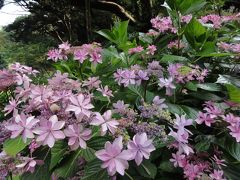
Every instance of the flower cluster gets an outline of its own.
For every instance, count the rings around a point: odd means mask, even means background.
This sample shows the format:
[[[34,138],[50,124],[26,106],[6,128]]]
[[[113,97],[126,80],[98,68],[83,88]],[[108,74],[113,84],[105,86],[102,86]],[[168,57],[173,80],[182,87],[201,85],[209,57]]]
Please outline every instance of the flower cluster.
[[[233,43],[229,43],[222,42],[218,43],[218,47],[226,52],[240,53],[240,44]]]
[[[86,60],[89,59],[89,61],[95,64],[100,63],[102,63],[102,49],[100,44],[99,43],[85,44],[81,45],[83,46],[75,46],[71,47],[71,45],[67,43],[69,42],[64,42],[64,43],[59,45],[58,49],[53,49],[49,51],[47,55],[49,57],[46,59],[52,60],[56,62],[60,60],[67,60],[69,55],[73,55],[75,60],[80,61],[78,62],[82,63]]]
[[[160,33],[167,33],[165,32],[177,33],[177,29],[178,28],[174,27],[172,20],[169,16],[167,17],[162,17],[158,16],[152,19],[151,18],[152,27],[157,30],[158,30],[158,33],[157,33],[153,31],[149,31],[148,35],[157,35]],[[216,29],[217,29],[221,28],[222,24],[231,21],[235,21],[235,20],[239,21],[239,14],[228,16],[221,16],[214,14],[208,14],[210,15],[203,16],[199,19],[197,20],[204,25],[206,25],[210,24],[210,26]],[[187,15],[185,16],[181,16],[180,19],[181,23],[184,23],[188,24],[191,20],[192,19],[192,15]]]
[[[199,112],[198,117],[196,120],[197,123],[200,124],[204,123],[206,126],[211,127],[212,124],[216,122],[216,118],[219,116],[223,115],[223,111],[215,105],[212,101],[209,101],[204,104],[204,109],[202,109],[206,112]]]
[[[219,179],[223,180],[224,178],[223,173],[222,166],[227,166],[223,163],[226,161],[222,159],[218,159],[221,153],[217,151],[216,150],[214,157],[212,158],[208,156],[210,155],[203,152],[195,152],[193,148],[189,144],[189,138],[192,133],[187,129],[184,127],[189,126],[193,123],[191,119],[186,119],[185,116],[180,116],[176,115],[176,120],[173,126],[176,130],[176,131],[172,130],[172,128],[169,134],[170,135],[175,139],[175,142],[170,146],[177,150],[177,152],[172,154],[172,159],[169,160],[174,164],[175,167],[179,167],[183,169],[184,174],[187,179],[192,180],[196,179],[197,178],[202,178],[205,176],[211,177],[213,179]],[[209,159],[210,160],[205,160],[205,159]]]
[[[225,121],[230,124],[229,125],[229,126],[226,127],[231,131],[230,134],[231,136],[235,138],[237,142],[240,142],[240,117],[235,116],[231,113],[228,114],[224,115],[226,116],[222,116],[224,121]]]
[[[174,40],[176,41],[171,41],[168,45],[167,47],[170,49],[182,49],[186,46],[185,45],[182,41]]]
[[[176,63],[178,64],[173,64],[169,65],[168,69],[169,75],[175,79],[177,83],[185,83],[190,81],[194,81],[195,80],[200,82],[204,82],[205,77],[208,75],[208,70],[206,69],[201,69],[198,65],[194,66],[187,66],[180,64]]]
[[[120,175],[124,175],[125,170],[129,167],[128,161],[133,160],[133,158],[138,166],[139,166],[143,160],[143,158],[145,159],[149,159],[150,155],[151,152],[155,150],[155,148],[152,144],[152,140],[148,139],[146,133],[141,133],[143,134],[136,134],[133,138],[133,140],[129,141],[127,145],[128,150],[123,150],[123,145],[122,141],[123,139],[121,136],[115,139],[113,143],[107,142],[106,141],[105,148],[105,149],[97,151],[96,154],[97,158],[98,158],[103,161],[102,168],[107,168],[108,174],[112,176],[116,174],[117,171]]]
[[[115,80],[117,81],[119,85],[123,84],[125,87],[129,85],[139,85],[143,82],[141,81],[145,81],[149,80],[149,78],[148,74],[146,70],[142,70],[140,66],[134,65],[136,66],[133,66],[129,69],[118,69],[116,73],[114,73]]]

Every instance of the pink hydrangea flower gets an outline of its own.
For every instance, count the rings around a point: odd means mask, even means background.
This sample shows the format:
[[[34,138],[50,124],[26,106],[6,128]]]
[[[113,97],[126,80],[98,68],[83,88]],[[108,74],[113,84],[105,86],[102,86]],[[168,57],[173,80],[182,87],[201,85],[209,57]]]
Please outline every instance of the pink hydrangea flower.
[[[201,167],[200,169],[199,165],[196,165],[189,163],[184,167],[184,173],[185,177],[189,180],[194,180],[199,178],[202,172],[201,171]]]
[[[213,25],[213,27],[217,29],[219,29],[221,26],[222,20],[220,16],[218,15],[213,14],[209,14],[209,15],[201,17],[201,22],[205,24],[208,23],[214,24]]]
[[[64,42],[58,46],[58,48],[66,51],[70,49],[71,44],[68,43],[68,42]]]
[[[240,142],[240,124],[238,123],[237,125],[233,126],[234,125],[228,126],[228,130],[229,128],[231,130],[230,135],[235,138],[237,142]]]
[[[35,128],[33,131],[34,133],[39,135],[36,140],[37,142],[41,142],[44,145],[48,145],[51,149],[54,145],[56,140],[63,139],[65,138],[65,134],[60,130],[64,127],[65,124],[65,121],[58,121],[58,117],[55,115],[54,115],[50,117],[48,121],[41,121],[40,123],[40,127]]]
[[[76,50],[74,53],[74,59],[80,61],[78,62],[83,63],[85,59],[86,60],[88,58],[88,56],[87,58],[88,52],[84,49],[78,49],[80,50]]]
[[[68,145],[70,146],[72,150],[75,150],[80,147],[84,149],[86,149],[87,146],[86,141],[90,139],[91,137],[91,129],[84,129],[82,125],[79,125],[75,124],[73,125],[69,125],[67,129],[64,130],[65,135],[68,137],[69,137]]]
[[[18,111],[17,107],[21,102],[14,99],[10,99],[12,100],[9,100],[9,104],[5,106],[4,111],[6,112],[5,115],[5,116],[11,113],[12,111],[13,113],[14,118],[18,113]]]
[[[36,165],[43,165],[44,163],[44,161],[42,160],[35,160],[34,158],[24,157],[23,158],[24,162],[22,164],[16,165],[17,168],[22,169],[23,169],[24,172],[29,172],[34,173],[34,172]]]
[[[77,97],[73,96],[70,99],[70,100],[72,104],[68,105],[67,109],[65,110],[67,111],[71,111],[75,113],[76,117],[78,117],[82,118],[84,116],[90,117],[91,113],[93,113],[89,110],[95,107],[91,104],[91,100],[90,97],[87,97],[82,94],[79,94]]]
[[[214,168],[214,172],[210,174],[210,177],[214,180],[227,180],[223,177],[224,173],[222,170],[215,170]]]
[[[116,129],[119,124],[115,119],[112,119],[112,112],[113,111],[110,110],[106,111],[102,116],[101,114],[97,112],[95,116],[90,124],[93,125],[97,126],[101,126],[101,134],[104,135],[107,133],[107,129],[108,130],[113,134],[114,134]]]
[[[105,145],[105,149],[97,151],[95,154],[97,157],[99,159],[103,161],[103,164],[100,166],[103,168],[107,168],[108,174],[111,176],[115,175],[116,173],[117,172],[123,176],[125,172],[126,168],[127,170],[129,166],[128,161],[130,158],[130,156],[127,150],[122,151],[123,147],[122,140],[123,139],[121,136],[114,140],[115,141],[111,144],[110,142],[106,142]]]
[[[168,108],[168,107],[165,103],[164,104],[165,100],[163,97],[161,100],[159,96],[155,96],[153,100],[153,105],[154,105],[160,108],[161,109]]]
[[[174,93],[172,92],[173,90],[174,89],[177,87],[173,84],[173,78],[171,77],[167,78],[159,78],[159,84],[157,84],[161,87],[166,87],[166,95],[170,96]]]
[[[136,163],[139,166],[143,160],[143,156],[145,159],[149,159],[150,155],[151,152],[155,150],[155,148],[152,143],[152,140],[148,139],[146,133],[141,133],[143,134],[137,134],[133,137],[133,141],[129,141],[127,146],[130,154],[131,154],[133,160],[134,158]]]
[[[99,77],[89,77],[87,81],[86,79],[83,83],[83,87],[85,87],[85,86],[90,90],[92,90],[94,88],[99,88],[99,87],[101,83],[101,80],[100,82]]]
[[[139,53],[143,51],[144,50],[142,46],[137,46],[137,47],[129,49],[128,53],[130,54]]]
[[[49,50],[49,52],[47,54],[48,58],[46,59],[51,60],[52,60],[56,62],[59,60],[63,60],[67,59],[67,56],[64,54],[63,53],[61,49],[51,49],[53,50]]]
[[[198,117],[195,121],[199,124],[205,123],[205,125],[211,127],[211,124],[215,123],[215,118],[214,120],[215,116],[213,116],[207,113],[199,112]]]
[[[147,48],[147,53],[146,54],[154,55],[156,50],[157,50],[156,46],[154,45],[149,45]]]
[[[124,70],[122,74],[122,78],[121,83],[124,84],[125,88],[126,87],[130,84],[132,85],[136,84],[135,77],[136,77],[135,72],[134,70]]]
[[[107,85],[103,87],[102,86],[98,88],[97,87],[97,91],[101,92],[104,97],[113,97],[112,90],[111,91]]]
[[[174,167],[185,167],[187,163],[186,155],[182,154],[181,155],[178,151],[176,154],[172,153],[172,157],[174,158],[170,159],[170,163],[171,161],[174,165]]]
[[[157,29],[160,33],[168,32],[169,31],[173,33],[176,33],[177,31],[177,29],[173,27],[172,21],[170,17],[160,17],[158,16],[152,19],[151,20],[151,21],[153,28]]]
[[[38,103],[47,102],[48,102],[51,97],[53,96],[53,92],[52,89],[49,88],[44,86],[36,86],[32,88],[31,89],[31,94],[29,96],[33,99],[36,104]]]
[[[228,166],[223,162],[227,162],[223,159],[219,159],[215,154],[213,158],[212,157],[213,163],[217,163],[216,164],[220,169],[221,167],[222,166]]]
[[[32,116],[28,117],[24,114],[20,114],[22,115],[17,115],[15,118],[15,123],[7,126],[5,127],[9,130],[13,132],[12,133],[11,138],[15,138],[19,136],[20,135],[22,135],[23,140],[26,144],[27,140],[27,138],[31,138],[30,139],[34,138],[33,129],[35,125],[40,121],[34,118],[36,117]]]

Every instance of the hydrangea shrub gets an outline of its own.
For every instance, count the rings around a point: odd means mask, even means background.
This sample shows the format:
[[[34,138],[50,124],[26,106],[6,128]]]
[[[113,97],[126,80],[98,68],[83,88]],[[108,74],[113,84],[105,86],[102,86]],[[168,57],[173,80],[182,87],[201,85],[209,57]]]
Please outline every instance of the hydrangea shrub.
[[[130,39],[127,32],[128,22],[119,22],[110,30],[99,31],[100,34],[110,41],[110,46],[104,47],[99,43],[84,44],[80,46],[72,46],[67,42],[60,44],[58,48],[49,50],[47,54],[47,59],[52,61],[56,70],[44,84],[36,83],[33,78],[42,74],[28,66],[17,63],[10,65],[8,69],[0,70],[0,92],[8,94],[9,102],[4,109],[6,120],[0,123],[0,143],[2,150],[0,157],[0,178],[41,179],[79,179],[90,180],[98,178],[102,180],[113,179],[211,179],[216,180],[235,179],[239,177],[240,120],[239,113],[240,94],[239,71],[239,45],[235,38],[240,18],[239,14],[224,16],[212,14],[196,18],[194,11],[204,6],[204,1],[198,1],[198,6],[177,1],[167,1],[165,5],[169,13],[168,17],[156,17],[151,20],[153,29],[146,33],[141,33],[136,37]],[[228,31],[232,31],[231,38],[225,36],[230,36]]]

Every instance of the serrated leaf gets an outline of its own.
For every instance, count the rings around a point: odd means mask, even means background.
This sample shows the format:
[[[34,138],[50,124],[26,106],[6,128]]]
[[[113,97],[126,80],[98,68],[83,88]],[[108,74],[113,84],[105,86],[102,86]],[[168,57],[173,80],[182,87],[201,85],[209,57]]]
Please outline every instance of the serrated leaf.
[[[152,163],[148,160],[144,160],[139,167],[138,165],[137,168],[136,168],[140,175],[144,177],[154,179],[157,173],[157,166],[156,168],[155,164]]]
[[[101,168],[102,161],[99,160],[99,159],[95,159],[91,161],[87,163],[87,164],[84,169],[84,176],[80,179],[83,180],[108,180],[109,178],[107,173],[105,169]]]
[[[144,95],[143,88],[142,90],[141,86],[134,85],[130,85],[129,84],[128,89],[134,93],[135,94],[142,98],[143,98],[143,93]]]
[[[94,136],[96,137],[92,137],[87,143],[87,146],[95,150],[98,150],[103,149],[106,142],[111,140],[111,138],[106,136]]]
[[[61,166],[57,168],[56,167],[55,173],[60,177],[61,177],[65,178],[70,177],[74,174],[78,167],[77,166],[77,160],[81,157],[83,157],[86,161],[90,161],[96,158],[94,154],[96,152],[93,149],[89,148],[85,149],[81,149],[71,153],[70,155],[65,158],[61,161]]]
[[[81,150],[77,150],[79,151],[72,152],[69,156],[66,156],[61,162],[61,166],[57,168],[56,168],[54,172],[55,172],[57,176],[64,178],[71,177],[77,169],[77,161],[81,154]]]
[[[26,147],[30,142],[29,140],[27,143],[24,143],[21,137],[18,137],[14,139],[10,139],[4,142],[3,146],[3,150],[9,155],[11,156],[15,156],[16,155]]]
[[[67,142],[66,144],[64,141],[57,141],[54,146],[55,147],[51,148],[51,157],[50,170],[54,168],[63,158],[63,157],[66,152],[68,148]]]
[[[167,104],[169,112],[173,113],[174,114],[182,115],[186,114],[186,117],[192,119],[196,119],[197,117],[198,111],[190,107],[183,105],[179,105],[168,103]]]

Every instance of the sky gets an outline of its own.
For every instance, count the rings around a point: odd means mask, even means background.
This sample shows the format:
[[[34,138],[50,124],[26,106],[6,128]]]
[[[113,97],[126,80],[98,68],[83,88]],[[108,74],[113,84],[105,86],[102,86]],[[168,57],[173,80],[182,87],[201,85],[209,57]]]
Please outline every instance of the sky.
[[[10,3],[6,5],[1,9],[0,10],[0,27],[5,26],[13,22],[14,22],[15,19],[19,16],[24,15],[29,13],[25,11],[21,7],[16,5],[17,4],[11,3]],[[6,1],[9,2],[10,2],[10,0]]]

